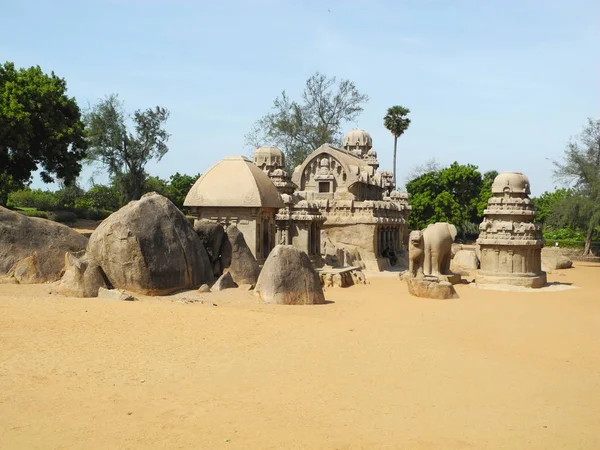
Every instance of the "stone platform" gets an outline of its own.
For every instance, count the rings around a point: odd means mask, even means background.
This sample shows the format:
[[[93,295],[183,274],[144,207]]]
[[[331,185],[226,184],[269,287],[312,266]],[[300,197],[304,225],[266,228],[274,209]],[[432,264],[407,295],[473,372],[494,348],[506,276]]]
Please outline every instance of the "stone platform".
[[[505,273],[498,273],[478,270],[476,274],[475,283],[479,285],[508,285],[532,288],[540,288],[546,285],[547,281],[546,272],[540,272],[536,274],[525,274]]]
[[[449,282],[434,276],[424,276],[426,277],[419,278],[407,277],[406,280],[409,292],[413,296],[424,298],[439,299],[450,299],[459,298],[452,284]]]

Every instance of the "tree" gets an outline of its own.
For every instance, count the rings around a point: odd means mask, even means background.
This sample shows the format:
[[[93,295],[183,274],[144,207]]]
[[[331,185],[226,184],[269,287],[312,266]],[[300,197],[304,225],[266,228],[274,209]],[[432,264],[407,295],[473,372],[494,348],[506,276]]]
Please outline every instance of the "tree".
[[[342,127],[346,121],[354,121],[363,110],[363,104],[368,101],[368,96],[360,93],[352,81],[341,79],[338,84],[336,77],[330,78],[317,72],[307,80],[300,102],[292,101],[284,91],[273,101],[273,111],[259,119],[245,138],[246,144],[254,148],[263,145],[273,145],[278,147],[285,153],[287,169],[291,171],[295,166],[300,164],[310,153],[325,143],[339,144],[342,139]]]
[[[171,175],[167,192],[167,196],[179,209],[183,209],[183,204],[186,196],[189,191],[198,178],[200,178],[201,174],[199,174],[192,176],[177,173]]]
[[[141,197],[147,176],[145,169],[146,164],[152,159],[160,160],[168,151],[167,142],[170,136],[163,127],[169,116],[168,109],[158,106],[144,110],[136,110],[131,118],[125,111],[123,103],[119,100],[117,95],[113,94],[103,99],[85,115],[85,120],[88,130],[88,140],[89,146],[88,161],[99,163],[104,166],[115,182],[119,185],[127,200],[135,200]],[[126,122],[129,118],[133,121],[134,129],[133,133],[127,130]]]
[[[409,226],[412,230],[425,228],[428,224],[438,222],[449,222],[455,224],[464,238],[467,230],[471,233],[476,227],[472,224],[477,224],[483,219],[483,210],[491,194],[491,184],[497,173],[488,171],[483,178],[476,166],[469,164],[463,166],[454,161],[449,167],[425,173],[409,181],[406,186],[412,208],[409,218]]]
[[[556,209],[556,221],[561,224],[583,229],[586,233],[584,254],[591,254],[592,239],[600,227],[600,119],[594,120],[588,117],[588,123],[576,138],[572,138],[568,144],[562,161],[554,161],[555,168],[554,173],[555,178],[572,189],[571,194],[559,202]]]
[[[41,168],[40,176],[44,182],[49,183],[57,178],[70,185],[79,175],[86,148],[85,133],[80,110],[74,98],[66,96],[67,89],[65,80],[56,76],[53,72],[49,75],[44,74],[39,66],[17,70],[13,63],[8,62],[0,66],[0,204],[6,204],[7,196],[10,190],[24,187],[29,181],[33,172]]]
[[[551,224],[556,219],[557,209],[560,205],[561,202],[571,194],[570,190],[566,189],[556,189],[555,191],[551,192],[546,191],[539,196],[532,199],[536,212],[536,221],[537,221],[543,224]]]
[[[394,186],[396,186],[396,168],[397,146],[397,140],[408,128],[411,122],[411,120],[407,117],[410,112],[410,109],[397,105],[389,108],[385,117],[384,118],[384,126],[391,132],[394,137],[393,164],[393,176]]]

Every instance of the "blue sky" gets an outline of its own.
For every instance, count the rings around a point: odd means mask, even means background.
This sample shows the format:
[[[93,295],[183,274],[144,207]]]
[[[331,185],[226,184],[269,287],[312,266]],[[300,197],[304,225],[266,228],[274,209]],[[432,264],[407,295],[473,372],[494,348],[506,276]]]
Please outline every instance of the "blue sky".
[[[83,107],[110,93],[118,93],[130,111],[160,104],[171,110],[169,152],[159,163],[152,162],[146,167],[151,174],[166,178],[174,172],[196,174],[229,154],[250,154],[243,137],[255,120],[270,110],[274,98],[284,89],[294,98],[300,93],[307,78],[317,70],[329,76],[351,79],[370,99],[359,119],[345,128],[362,127],[371,133],[382,167],[391,170],[393,139],[382,123],[387,108],[398,103],[411,109],[412,127],[399,139],[398,175],[401,183],[415,166],[435,158],[444,165],[456,161],[478,165],[481,170],[519,170],[529,175],[534,195],[553,188],[551,160],[561,157],[569,136],[579,132],[588,117],[598,117],[600,108],[600,1],[480,1],[420,0],[320,1],[234,0],[208,1],[150,0],[59,1],[1,0],[0,58],[24,67],[37,65],[66,79],[69,91]],[[84,186],[92,171],[88,169],[81,174]]]

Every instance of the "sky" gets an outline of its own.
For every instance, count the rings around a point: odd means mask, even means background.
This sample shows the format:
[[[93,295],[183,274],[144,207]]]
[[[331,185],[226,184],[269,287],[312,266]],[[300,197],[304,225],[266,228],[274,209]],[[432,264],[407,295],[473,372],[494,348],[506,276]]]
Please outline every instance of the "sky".
[[[519,171],[529,175],[533,196],[554,188],[552,160],[560,159],[571,136],[580,132],[588,117],[600,117],[600,1],[377,0],[234,0],[207,1],[159,0],[0,0],[0,61],[13,61],[19,68],[37,65],[66,79],[69,93],[84,109],[110,93],[117,93],[129,111],[161,105],[172,113],[165,127],[171,135],[168,153],[158,162],[149,162],[147,172],[165,178],[176,172],[191,174],[201,173],[227,155],[251,155],[243,139],[255,121],[270,111],[274,99],[284,90],[293,98],[298,98],[307,79],[316,72],[354,81],[358,90],[370,97],[356,123],[345,123],[344,131],[359,127],[370,132],[382,169],[392,169],[393,138],[382,124],[387,108],[398,104],[410,108],[411,126],[398,142],[398,184],[404,184],[410,171],[434,158],[444,166],[455,161],[477,165],[481,171]],[[93,172],[91,168],[83,170],[80,182],[86,187]],[[36,176],[33,187],[47,188]]]

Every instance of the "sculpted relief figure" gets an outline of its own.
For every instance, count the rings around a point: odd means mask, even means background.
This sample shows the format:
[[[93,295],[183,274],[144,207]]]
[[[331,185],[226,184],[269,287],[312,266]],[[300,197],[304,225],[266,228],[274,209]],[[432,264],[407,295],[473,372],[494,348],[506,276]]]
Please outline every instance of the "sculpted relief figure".
[[[448,223],[436,223],[428,225],[423,231],[412,231],[409,238],[409,272],[411,277],[420,277],[424,275],[438,276],[449,273],[451,258],[451,247],[457,234],[456,226]]]

